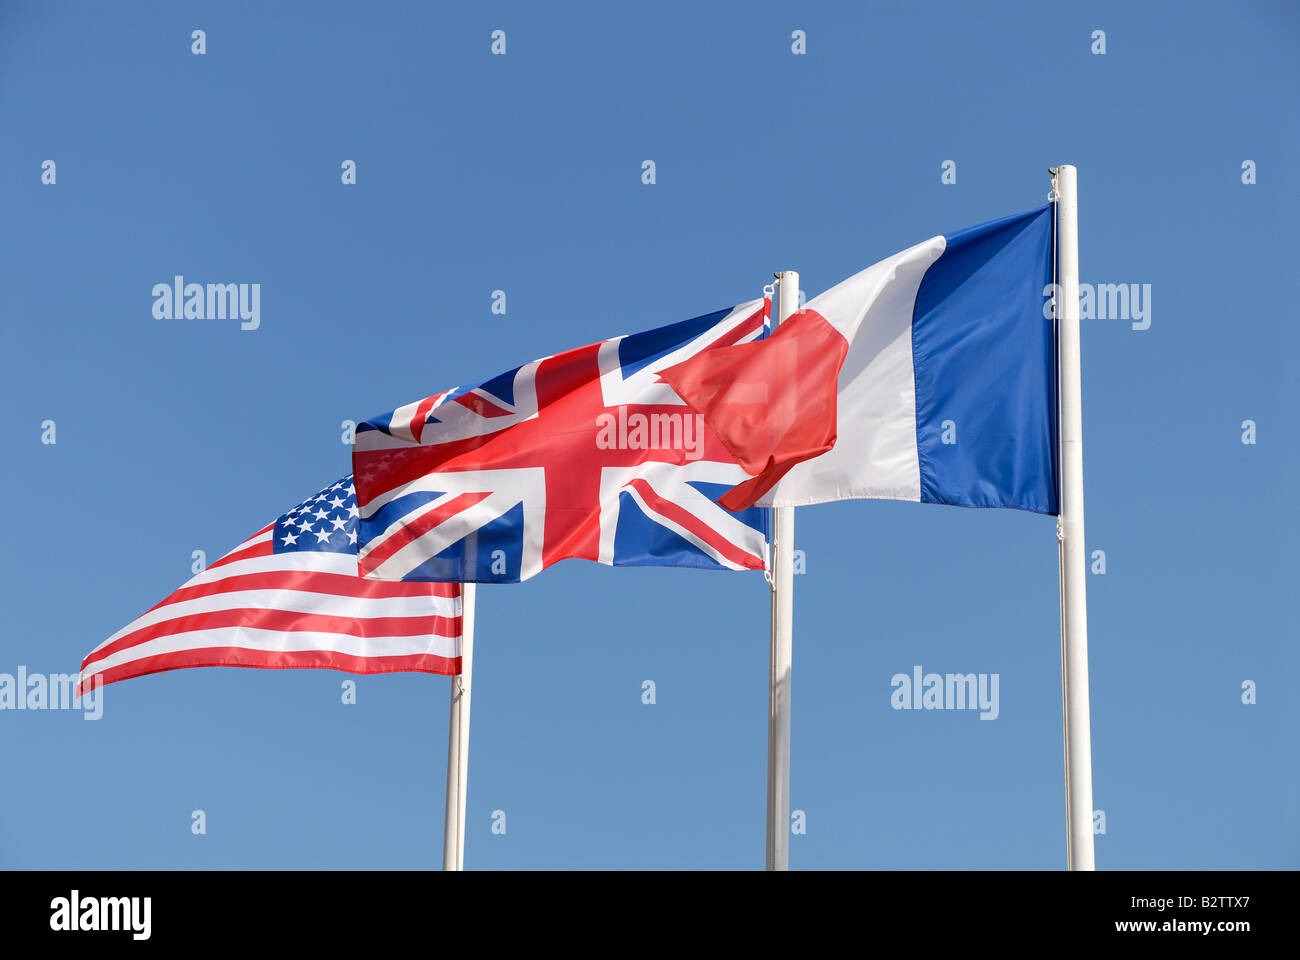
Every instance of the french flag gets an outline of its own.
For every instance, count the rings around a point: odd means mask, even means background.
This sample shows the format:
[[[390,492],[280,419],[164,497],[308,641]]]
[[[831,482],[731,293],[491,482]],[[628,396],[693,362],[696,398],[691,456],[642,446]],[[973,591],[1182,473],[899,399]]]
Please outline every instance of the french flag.
[[[661,377],[699,414],[752,477],[717,500],[731,511],[754,505],[784,507],[859,498],[907,500],[975,507],[999,507],[1058,514],[1056,324],[1046,292],[1052,282],[1053,216],[1051,204],[950,234],[933,237],[873,265],[814,298],[764,340],[706,351],[662,372]]]

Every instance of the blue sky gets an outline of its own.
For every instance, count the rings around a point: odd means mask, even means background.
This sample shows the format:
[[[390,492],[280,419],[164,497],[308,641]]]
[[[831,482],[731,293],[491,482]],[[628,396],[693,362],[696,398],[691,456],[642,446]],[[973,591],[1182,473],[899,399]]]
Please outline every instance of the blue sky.
[[[1099,868],[1296,867],[1300,862],[1296,627],[1295,275],[1297,202],[1286,165],[1297,157],[1298,13],[1294,3],[1036,3],[276,4],[6,2],[0,9],[0,260],[6,531],[0,558],[0,672],[73,672],[90,649],[189,578],[192,550],[215,557],[350,467],[339,425],[558,350],[699,315],[756,296],[775,270],[796,269],[809,296],[911,243],[1042,203],[1052,163],[1078,165],[1082,280],[1152,285],[1150,329],[1109,318],[1083,324],[1087,546],[1106,551],[1107,574],[1088,577],[1095,805],[1107,815],[1096,853]],[[794,648],[792,806],[806,813],[807,833],[791,839],[791,868],[1060,868],[1065,862],[1056,546],[1049,517],[902,503],[854,502],[799,509]],[[466,867],[757,868],[763,863],[769,593],[760,574],[611,568],[570,560],[523,584],[480,587]],[[439,867],[449,681],[417,674],[358,678],[358,703],[343,706],[336,672],[193,669],[109,686],[99,721],[71,711],[0,711],[0,867]],[[178,273],[198,282],[260,282],[261,329],[221,320],[154,320],[151,288]],[[999,674],[1000,715],[890,709],[892,675],[924,670]],[[507,291],[507,315],[490,313],[494,289]],[[506,31],[507,54],[489,54],[494,29]],[[356,161],[357,184],[340,184],[342,161]],[[207,835],[190,833],[194,809],[206,811]],[[191,54],[192,30],[206,30],[206,54]],[[793,30],[806,30],[807,54],[791,53]],[[1241,443],[1244,419],[1257,422],[1257,444]],[[55,420],[57,444],[42,444],[42,421]],[[943,161],[956,162],[957,183],[940,183]]]

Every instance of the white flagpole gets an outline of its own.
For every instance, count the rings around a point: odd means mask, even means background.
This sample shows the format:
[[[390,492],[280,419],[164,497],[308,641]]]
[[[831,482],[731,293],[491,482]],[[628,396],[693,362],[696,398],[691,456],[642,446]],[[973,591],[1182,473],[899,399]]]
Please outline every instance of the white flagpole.
[[[451,677],[451,692],[445,814],[443,871],[461,871],[464,865],[465,823],[470,716],[476,583],[463,583],[462,588],[462,615],[461,674]]]
[[[1061,500],[1058,524],[1061,601],[1063,715],[1067,829],[1067,865],[1070,870],[1094,870],[1093,812],[1086,599],[1086,548],[1084,522],[1078,240],[1077,169],[1065,164],[1053,170],[1057,196],[1059,301],[1056,313],[1058,321]]]
[[[771,510],[771,619],[768,747],[766,869],[770,871],[788,871],[790,824],[790,760],[793,570],[794,507],[782,507]],[[777,324],[786,320],[798,309],[799,275],[792,270],[777,274],[778,287]]]

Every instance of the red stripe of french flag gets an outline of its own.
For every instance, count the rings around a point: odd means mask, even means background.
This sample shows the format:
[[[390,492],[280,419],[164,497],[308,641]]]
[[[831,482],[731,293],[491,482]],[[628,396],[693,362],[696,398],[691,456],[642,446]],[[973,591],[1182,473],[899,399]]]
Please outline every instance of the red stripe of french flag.
[[[660,375],[693,411],[702,415],[721,442],[753,478],[734,487],[716,501],[733,512],[752,506],[795,465],[832,449],[837,433],[837,380],[848,349],[848,340],[819,313],[805,308],[791,316],[766,339],[746,343],[714,347],[662,371]]]

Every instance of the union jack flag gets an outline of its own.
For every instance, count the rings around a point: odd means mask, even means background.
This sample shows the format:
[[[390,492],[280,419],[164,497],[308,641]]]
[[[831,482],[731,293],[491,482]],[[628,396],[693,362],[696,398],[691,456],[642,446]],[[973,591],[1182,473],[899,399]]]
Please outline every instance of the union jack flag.
[[[616,566],[652,565],[741,570],[766,568],[768,516],[762,507],[731,513],[713,501],[749,476],[697,414],[658,376],[661,371],[707,349],[765,337],[770,304],[765,298],[647,332],[619,337],[528,363],[485,381],[445,391],[360,424],[353,452],[356,495],[360,513],[358,562],[361,574],[372,579],[457,582],[520,582],[563,558],[582,558]]]

